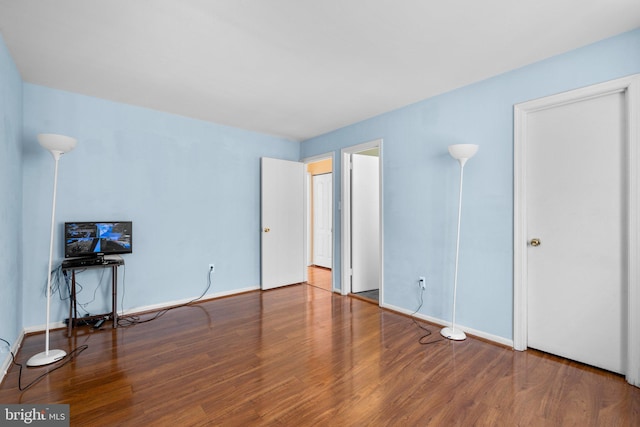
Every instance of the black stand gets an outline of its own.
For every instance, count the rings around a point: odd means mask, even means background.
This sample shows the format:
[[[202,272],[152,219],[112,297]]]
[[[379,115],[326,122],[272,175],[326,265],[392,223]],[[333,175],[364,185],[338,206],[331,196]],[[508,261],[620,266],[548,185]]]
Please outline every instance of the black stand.
[[[70,337],[73,328],[77,318],[76,270],[81,270],[93,268],[111,268],[112,280],[112,309],[110,316],[113,322],[112,328],[117,328],[118,319],[117,308],[117,267],[124,264],[124,260],[120,258],[116,259],[112,259],[102,258],[101,263],[95,263],[91,265],[83,264],[77,265],[72,262],[65,261],[62,266],[62,272],[71,271],[71,278],[70,301],[68,325],[68,336]],[[99,316],[101,318],[109,317],[109,315]]]

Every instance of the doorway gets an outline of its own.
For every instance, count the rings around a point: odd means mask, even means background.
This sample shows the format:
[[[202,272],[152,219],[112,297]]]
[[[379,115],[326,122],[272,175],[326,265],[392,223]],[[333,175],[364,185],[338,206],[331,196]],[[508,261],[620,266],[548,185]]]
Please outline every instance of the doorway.
[[[342,210],[342,286],[341,291],[343,295],[350,294],[363,297],[373,301],[379,305],[383,304],[383,266],[382,176],[382,139],[342,149]]]
[[[313,286],[333,292],[333,159],[332,155],[328,157],[320,156],[305,160],[306,180],[306,208],[307,212],[306,219],[306,225],[307,243],[306,247],[307,283]]]
[[[637,268],[638,244],[638,123],[632,112],[637,111],[639,99],[634,93],[639,89],[640,79],[636,76],[515,105],[514,186],[514,347],[518,351],[531,347],[626,375],[628,382],[638,385],[640,381],[640,320],[637,314],[639,289]]]

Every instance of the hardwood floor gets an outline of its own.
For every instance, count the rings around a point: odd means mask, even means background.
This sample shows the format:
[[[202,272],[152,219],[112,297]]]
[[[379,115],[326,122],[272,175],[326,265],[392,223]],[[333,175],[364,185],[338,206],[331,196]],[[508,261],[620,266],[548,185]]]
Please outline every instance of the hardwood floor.
[[[72,426],[155,425],[294,426],[321,425],[343,426],[386,425],[419,426],[640,426],[640,389],[630,386],[619,376],[532,350],[521,353],[471,337],[462,342],[444,340],[430,345],[420,345],[417,340],[424,334],[410,319],[355,298],[345,297],[308,285],[297,285],[264,292],[257,291],[176,309],[151,322],[114,330],[106,323],[101,331],[80,327],[70,339],[63,330],[52,331],[52,347],[69,350],[84,344],[89,347],[70,363],[52,373],[24,393],[17,390],[18,370],[12,366],[0,388],[0,403],[69,403]],[[43,349],[43,335],[27,336],[17,357],[21,363]],[[24,369],[24,385],[51,367]],[[434,339],[440,328],[433,326]]]
[[[332,270],[328,268],[321,267],[315,266],[308,266],[307,269],[308,276],[307,279],[307,283],[313,286],[330,291],[332,291]]]

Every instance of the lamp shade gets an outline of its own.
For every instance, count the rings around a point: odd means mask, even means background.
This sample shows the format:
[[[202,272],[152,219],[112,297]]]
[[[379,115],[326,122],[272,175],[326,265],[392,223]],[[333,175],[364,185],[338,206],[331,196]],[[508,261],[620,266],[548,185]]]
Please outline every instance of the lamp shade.
[[[457,160],[468,159],[474,156],[478,150],[479,146],[475,144],[455,144],[448,147],[449,152],[452,157]]]
[[[74,149],[77,144],[77,140],[74,138],[62,135],[56,134],[38,134],[37,138],[41,146],[46,149],[52,152],[56,152],[62,154],[66,153]]]

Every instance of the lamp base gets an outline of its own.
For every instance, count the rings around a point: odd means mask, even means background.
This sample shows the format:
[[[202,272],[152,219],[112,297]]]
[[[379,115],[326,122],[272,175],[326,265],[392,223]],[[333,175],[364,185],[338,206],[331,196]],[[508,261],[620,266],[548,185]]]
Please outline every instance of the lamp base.
[[[462,330],[449,327],[444,327],[446,328],[441,329],[440,334],[444,337],[452,340],[456,340],[460,341],[466,339],[466,335]]]
[[[51,350],[39,353],[31,357],[27,362],[27,366],[30,367],[42,366],[50,364],[58,361],[64,358],[67,353],[63,350],[53,349],[55,350]]]

